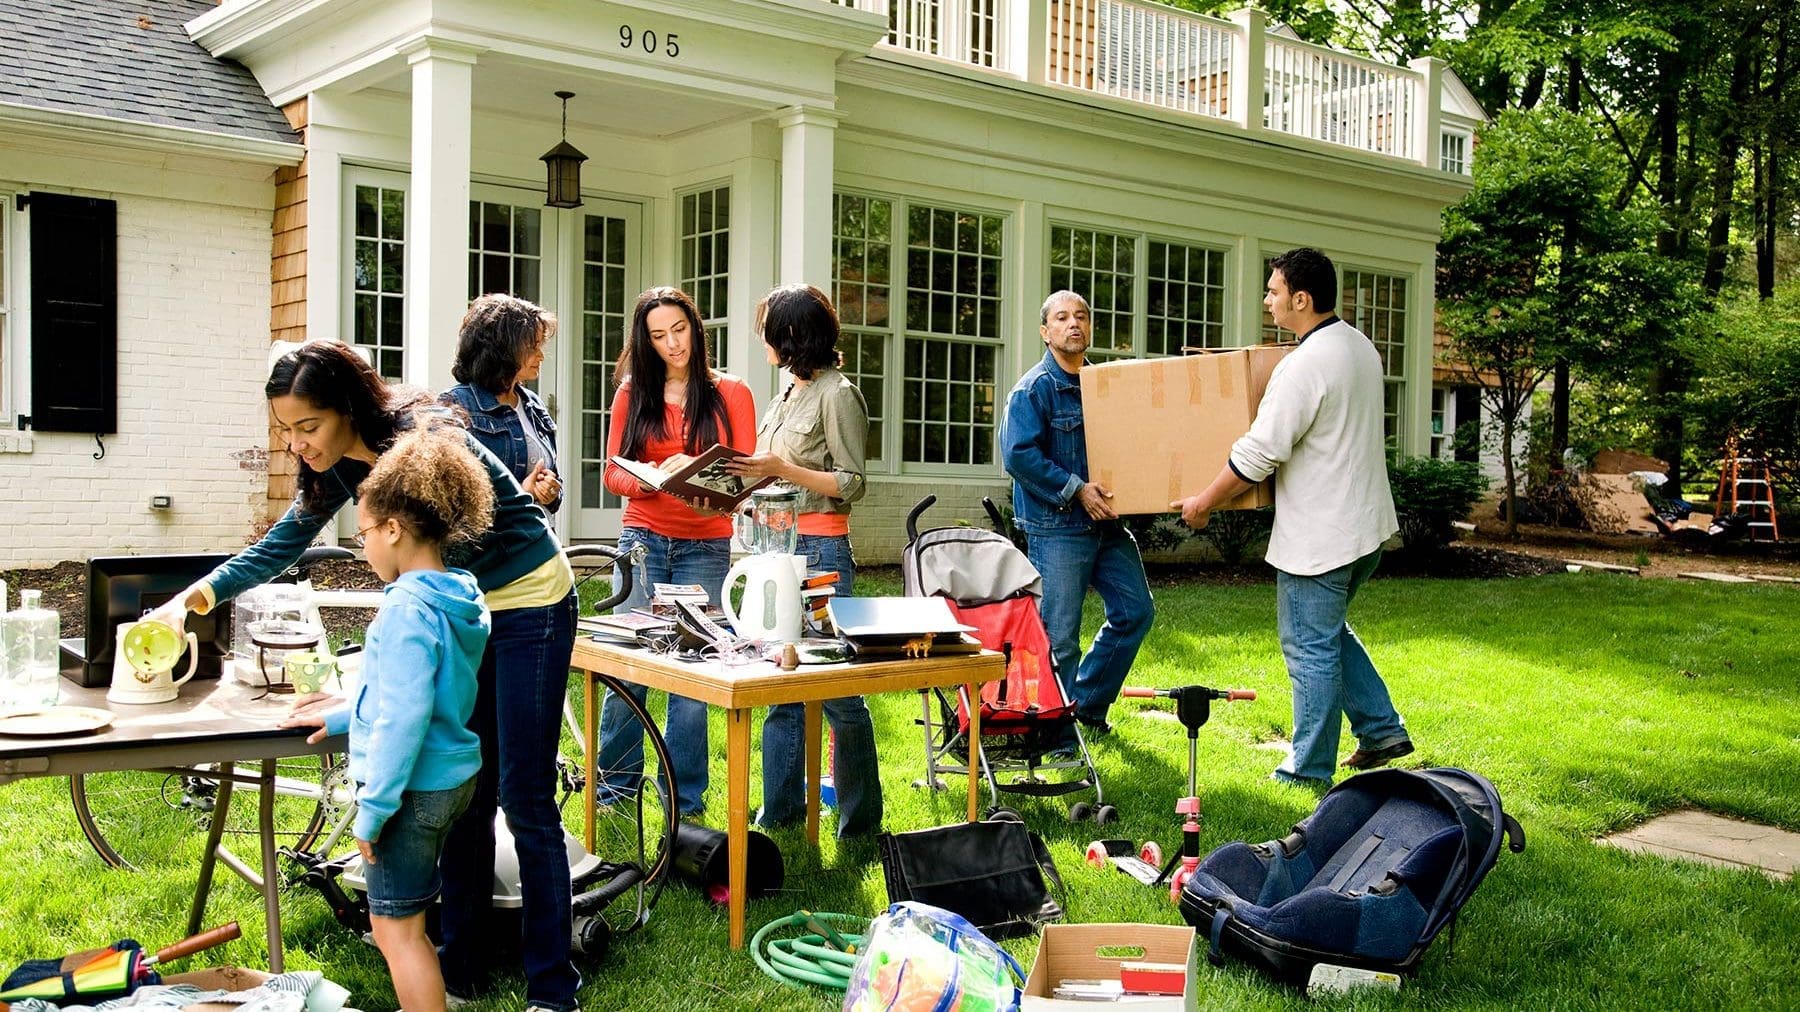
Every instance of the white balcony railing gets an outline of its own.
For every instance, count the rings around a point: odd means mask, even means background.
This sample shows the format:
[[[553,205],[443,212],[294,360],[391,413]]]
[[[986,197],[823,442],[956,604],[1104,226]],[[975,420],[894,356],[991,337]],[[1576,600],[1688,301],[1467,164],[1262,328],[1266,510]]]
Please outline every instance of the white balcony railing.
[[[837,3],[888,17],[887,47],[969,65],[1023,79],[1236,123],[1245,129],[1296,136],[1438,167],[1439,63],[1424,58],[1402,68],[1265,32],[1261,12],[1241,9],[1226,21],[1143,0],[832,0]]]
[[[1420,98],[1419,73],[1292,39],[1268,37],[1266,48],[1266,97],[1262,123],[1268,129],[1416,161],[1414,120]]]

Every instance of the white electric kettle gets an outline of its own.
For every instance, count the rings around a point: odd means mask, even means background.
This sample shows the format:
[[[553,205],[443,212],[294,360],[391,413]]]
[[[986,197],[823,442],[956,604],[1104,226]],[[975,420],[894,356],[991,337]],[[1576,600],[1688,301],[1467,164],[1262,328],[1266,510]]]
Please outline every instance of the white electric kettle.
[[[727,574],[721,591],[720,602],[737,635],[747,639],[766,642],[786,642],[800,639],[803,613],[801,579],[806,563],[805,555],[765,553],[745,557],[735,564]],[[731,592],[741,576],[744,582],[741,604],[733,608]]]
[[[173,701],[179,696],[179,686],[193,677],[197,667],[198,647],[196,633],[187,632],[184,637],[168,624],[153,620],[136,621],[117,626],[112,683],[106,698],[112,702],[130,704],[152,704]],[[188,657],[187,671],[178,678],[172,672],[184,651]]]

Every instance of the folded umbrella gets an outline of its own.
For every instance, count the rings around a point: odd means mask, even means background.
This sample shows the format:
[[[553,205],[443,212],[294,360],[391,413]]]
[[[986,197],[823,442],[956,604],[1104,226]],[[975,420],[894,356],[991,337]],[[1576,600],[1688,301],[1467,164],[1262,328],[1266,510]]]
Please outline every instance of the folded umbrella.
[[[34,998],[57,1002],[76,997],[98,1000],[128,995],[142,984],[160,981],[151,967],[231,941],[241,936],[239,925],[234,921],[167,946],[150,955],[144,952],[139,942],[126,938],[104,948],[75,953],[59,958],[30,960],[20,965],[0,985],[0,1001]]]

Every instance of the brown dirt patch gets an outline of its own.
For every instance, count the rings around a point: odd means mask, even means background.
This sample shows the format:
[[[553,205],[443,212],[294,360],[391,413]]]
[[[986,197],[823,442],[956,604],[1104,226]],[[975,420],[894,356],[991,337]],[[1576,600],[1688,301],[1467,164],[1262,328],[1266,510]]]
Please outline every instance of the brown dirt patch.
[[[1457,546],[1496,549],[1560,562],[1574,558],[1638,567],[1644,577],[1673,578],[1683,572],[1706,571],[1740,575],[1763,574],[1800,577],[1800,542],[1711,541],[1701,548],[1659,536],[1613,535],[1521,523],[1517,537],[1507,536],[1504,523],[1487,507],[1478,507],[1475,533],[1463,535]]]

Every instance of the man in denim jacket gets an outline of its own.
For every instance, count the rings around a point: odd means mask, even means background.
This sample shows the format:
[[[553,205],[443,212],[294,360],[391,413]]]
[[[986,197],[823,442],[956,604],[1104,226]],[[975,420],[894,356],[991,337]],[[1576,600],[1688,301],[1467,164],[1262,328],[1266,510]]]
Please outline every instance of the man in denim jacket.
[[[1089,479],[1078,371],[1084,361],[1090,333],[1089,307],[1081,295],[1064,289],[1049,296],[1040,311],[1040,335],[1048,349],[1042,361],[1025,373],[1010,393],[1002,429],[1004,464],[1013,481],[1014,522],[1027,534],[1027,554],[1044,579],[1043,615],[1058,672],[1075,703],[1077,716],[1093,733],[1107,734],[1106,713],[1121,688],[1154,617],[1154,608],[1137,544],[1108,501],[1112,493]],[[1079,639],[1083,600],[1090,585],[1101,595],[1106,618],[1084,659]]]

